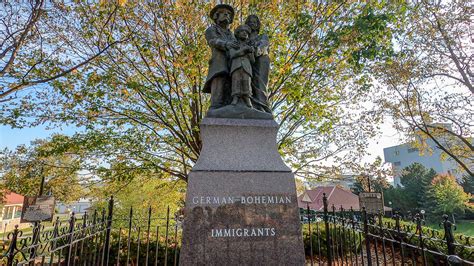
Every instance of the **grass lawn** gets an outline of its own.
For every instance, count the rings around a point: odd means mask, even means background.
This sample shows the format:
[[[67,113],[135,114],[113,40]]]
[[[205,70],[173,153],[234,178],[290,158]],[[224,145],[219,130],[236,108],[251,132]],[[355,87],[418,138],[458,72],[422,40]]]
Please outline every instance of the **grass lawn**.
[[[457,220],[456,223],[456,230],[453,232],[456,234],[462,234],[468,236],[474,236],[474,220]],[[434,229],[441,230],[443,230],[444,229],[437,224],[428,224],[425,226],[428,226]]]

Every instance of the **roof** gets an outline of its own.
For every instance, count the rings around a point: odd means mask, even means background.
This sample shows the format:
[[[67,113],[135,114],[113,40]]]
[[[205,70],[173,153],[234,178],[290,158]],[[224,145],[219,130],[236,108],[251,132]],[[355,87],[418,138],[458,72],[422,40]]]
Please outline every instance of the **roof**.
[[[4,191],[3,196],[3,202],[5,205],[22,204],[23,204],[24,198],[25,197],[21,195],[10,191]]]
[[[355,210],[359,210],[359,200],[358,196],[351,192],[340,187],[336,186],[322,186],[310,190],[306,190],[303,194],[298,197],[298,206],[301,208],[307,208],[307,202],[301,201],[306,195],[306,199],[309,197],[311,201],[309,204],[310,209],[318,211],[323,211],[324,208],[323,203],[323,194],[325,193],[328,200],[328,206],[329,210],[332,210],[332,205],[334,205],[337,211],[341,207],[347,210],[351,207]]]

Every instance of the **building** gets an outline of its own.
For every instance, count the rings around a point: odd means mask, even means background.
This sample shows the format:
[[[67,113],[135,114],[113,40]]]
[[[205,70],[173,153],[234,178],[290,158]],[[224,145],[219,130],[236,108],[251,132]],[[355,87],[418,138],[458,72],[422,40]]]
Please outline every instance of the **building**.
[[[324,211],[323,198],[323,194],[325,193],[328,200],[328,206],[332,212],[332,204],[336,207],[337,212],[341,206],[346,210],[350,209],[351,207],[355,210],[359,210],[359,197],[350,191],[338,186],[321,186],[310,190],[306,190],[303,194],[298,197],[298,206],[302,209],[306,209],[308,204],[307,202],[308,198],[311,202],[309,204],[310,209],[318,212],[320,211]]]
[[[384,148],[384,158],[385,162],[391,163],[394,177],[394,186],[401,186],[400,180],[401,170],[414,163],[419,163],[428,169],[432,168],[438,173],[449,173],[455,176],[459,179],[462,178],[462,174],[458,169],[456,162],[450,158],[441,161],[442,150],[436,147],[435,143],[429,138],[426,142],[432,150],[432,152],[426,152],[421,155],[419,149],[414,147],[411,143],[407,143],[395,146]]]
[[[5,232],[13,230],[15,225],[19,225],[20,228],[29,226],[29,224],[20,224],[20,220],[23,206],[24,196],[10,191],[5,191],[3,194],[3,206],[1,207],[0,228],[1,232]]]
[[[345,174],[332,178],[325,179],[322,181],[318,182],[318,185],[321,186],[329,187],[336,186],[341,187],[347,190],[352,190],[353,186],[356,181],[356,175],[354,174]]]
[[[69,203],[63,203],[59,202],[56,207],[57,213],[60,214],[69,214],[73,212],[76,214],[82,214],[88,210],[91,206],[91,200],[86,198],[82,198],[77,201]]]

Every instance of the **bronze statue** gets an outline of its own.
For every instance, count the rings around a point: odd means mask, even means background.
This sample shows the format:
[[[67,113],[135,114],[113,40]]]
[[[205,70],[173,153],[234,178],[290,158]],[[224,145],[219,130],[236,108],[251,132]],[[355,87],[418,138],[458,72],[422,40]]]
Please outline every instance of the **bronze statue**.
[[[252,78],[252,64],[256,61],[253,54],[254,48],[248,45],[248,39],[251,32],[250,27],[241,24],[235,31],[235,36],[239,42],[239,49],[230,48],[231,65],[232,91],[232,105],[237,105],[239,98],[243,100],[247,107],[252,108],[250,97],[252,96],[251,80]]]
[[[211,11],[210,16],[215,23],[205,30],[205,36],[208,43],[212,50],[212,56],[209,65],[208,75],[204,87],[203,91],[207,93],[211,92],[211,109],[216,109],[224,106],[228,100],[226,97],[226,87],[228,87],[229,79],[229,63],[228,52],[230,48],[238,48],[239,46],[232,33],[229,28],[234,18],[234,10],[231,5],[223,4],[216,5]]]
[[[268,54],[269,46],[269,39],[267,35],[263,34],[259,35],[261,23],[257,15],[251,15],[246,18],[245,24],[249,26],[251,30],[250,37],[250,44],[254,47],[255,53],[255,61],[252,66],[253,66],[253,75],[252,79],[253,95],[253,99],[256,104],[254,104],[257,109],[271,113],[271,111],[268,105],[267,90],[269,72],[270,64],[270,59]]]
[[[246,25],[242,25],[237,28],[234,36],[229,28],[233,20],[235,12],[231,5],[224,4],[218,4],[210,11],[210,16],[214,23],[205,32],[206,40],[212,51],[207,78],[203,89],[204,93],[211,93],[211,104],[206,117],[225,118],[256,119],[273,119],[267,98],[267,86],[270,61],[268,55],[269,40],[266,35],[259,35],[260,22],[257,16],[252,15],[247,18]]]

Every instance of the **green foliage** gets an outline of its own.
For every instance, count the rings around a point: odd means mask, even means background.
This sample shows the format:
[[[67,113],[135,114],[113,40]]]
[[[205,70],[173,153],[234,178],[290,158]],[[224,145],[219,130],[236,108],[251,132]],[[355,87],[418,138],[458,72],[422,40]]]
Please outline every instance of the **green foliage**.
[[[0,167],[2,174],[0,181],[3,188],[26,196],[35,196],[39,194],[41,180],[43,176],[45,180],[44,193],[51,193],[58,201],[67,202],[78,200],[82,196],[84,196],[84,188],[80,183],[85,180],[79,175],[80,165],[80,159],[73,154],[69,154],[62,149],[62,142],[65,136],[57,135],[48,141],[34,141],[31,147],[19,146],[15,151],[3,150],[0,155],[2,159],[0,163]]]
[[[470,176],[466,175],[462,177],[464,178],[463,179],[461,185],[463,188],[464,192],[472,194],[474,194],[474,176]]]
[[[45,25],[53,25],[49,33],[61,40],[74,36],[57,59],[88,57],[78,53],[85,50],[89,56],[97,52],[95,47],[108,47],[107,51],[61,78],[53,80],[24,93],[1,107],[1,122],[18,127],[37,125],[46,122],[54,126],[68,124],[83,126],[87,131],[74,136],[73,144],[87,147],[88,160],[100,158],[117,167],[133,169],[139,167],[158,169],[185,181],[189,171],[199,156],[201,145],[198,126],[208,106],[208,96],[201,93],[205,78],[210,51],[202,34],[211,22],[207,16],[214,3],[209,1],[137,2],[130,1],[123,5],[75,2],[55,5]],[[261,18],[264,32],[269,35],[271,42],[270,55],[272,62],[268,94],[277,121],[280,125],[278,140],[280,150],[297,174],[321,171],[315,164],[324,158],[338,156],[337,161],[343,163],[355,161],[360,158],[369,137],[375,135],[374,124],[379,118],[373,116],[363,103],[370,94],[372,80],[368,75],[375,65],[384,65],[393,53],[392,34],[404,21],[397,19],[404,11],[403,5],[349,2],[309,2],[296,6],[291,2],[244,2],[237,12],[233,27],[239,25],[238,18],[255,12]],[[35,73],[51,73],[56,63],[35,66]],[[52,38],[50,47],[57,47]],[[56,11],[64,15],[55,17]],[[15,82],[19,77],[11,76]]]
[[[179,234],[177,238],[178,245],[176,247],[174,240],[174,227],[170,227],[170,236],[166,245],[165,241],[165,237],[162,232],[158,237],[155,231],[152,230],[149,236],[150,240],[148,247],[146,242],[147,236],[146,228],[141,228],[140,238],[141,240],[139,244],[140,248],[139,261],[138,265],[145,265],[146,263],[147,246],[148,248],[149,263],[154,262],[156,258],[157,242],[157,238],[159,239],[158,256],[158,263],[164,263],[165,255],[165,250],[167,247],[168,257],[167,255],[168,265],[172,265],[174,263],[175,251],[177,252],[177,258],[176,263],[179,263],[179,254],[181,247],[181,235]],[[110,257],[115,259],[118,255],[117,252],[121,247],[120,262],[125,263],[127,259],[127,254],[126,250],[127,246],[127,240],[128,234],[127,230],[122,230],[121,235],[121,242],[116,241],[112,241]],[[130,246],[130,260],[135,263],[137,261],[138,249],[138,232],[133,232],[131,238],[132,243]],[[119,233],[118,231],[114,231],[112,235],[112,239],[118,239]]]
[[[391,187],[384,191],[384,201],[387,206],[388,202],[392,202],[392,206],[394,209],[402,211],[402,213],[406,213],[409,211],[414,212],[431,207],[431,203],[428,198],[428,191],[431,185],[431,182],[437,173],[432,169],[427,169],[422,165],[418,163],[414,163],[403,169],[400,177],[400,181],[403,187]]]
[[[445,234],[441,221],[443,221],[442,217],[438,216],[433,220],[438,222],[422,224],[422,235],[424,236],[424,240],[423,244],[427,249],[440,252],[444,254],[448,254],[448,249],[444,238]],[[472,230],[472,223],[469,221],[456,221],[460,226],[460,230],[454,230],[453,232],[456,244],[456,254],[465,260],[472,261],[474,257],[472,250],[472,246],[470,243],[470,238],[473,234],[469,231]],[[420,243],[418,236],[419,232],[415,223],[411,221],[406,221],[400,220],[400,229],[403,233],[403,242],[419,247]],[[388,227],[395,228],[395,220],[388,218],[384,218],[384,223],[388,225]]]
[[[313,223],[311,225],[312,238],[310,238],[309,229],[309,224],[304,224],[302,229],[303,231],[303,239],[305,251],[305,256],[310,256],[311,252],[310,247],[310,242],[312,239],[313,255],[318,256],[320,255],[325,258],[327,257],[327,251],[326,230],[324,222],[319,222]],[[350,229],[337,225],[331,223],[329,229],[329,233],[332,238],[337,235],[337,243],[332,241],[331,248],[333,250],[333,245],[344,246],[347,252],[350,250],[355,253],[359,251],[364,240],[364,236]]]
[[[389,174],[389,171],[383,167],[383,163],[382,158],[378,156],[373,163],[366,163],[365,165],[356,167],[355,170],[359,175],[355,177],[355,181],[351,189],[352,192],[358,195],[361,192],[369,192],[369,181],[370,183],[370,191],[375,192],[380,192],[389,187],[389,182],[388,184],[387,178]]]
[[[400,177],[400,181],[403,187],[403,192],[405,195],[405,200],[413,204],[413,209],[417,209],[428,206],[425,205],[427,196],[426,194],[433,178],[435,177],[436,173],[433,169],[427,169],[422,165],[418,163],[414,163],[402,170],[402,174]]]
[[[152,221],[151,225],[154,229],[158,225],[163,228],[168,206],[170,210],[170,218],[173,219],[176,212],[184,206],[184,200],[185,182],[168,177],[154,173],[148,169],[137,169],[133,171],[127,169],[130,179],[122,181],[105,181],[103,186],[93,188],[90,195],[96,199],[98,203],[94,206],[98,209],[105,208],[107,205],[109,197],[113,195],[115,203],[114,208],[114,227],[118,227],[127,228],[130,215],[130,208],[133,208],[133,226],[137,226],[146,227],[146,222],[148,218],[148,208],[151,207],[152,211]]]
[[[451,175],[447,174],[445,175],[439,175],[434,178],[431,186],[429,190],[429,196],[434,204],[432,204],[430,209],[432,213],[439,215],[445,214],[452,215],[452,214],[461,215],[465,213],[466,205],[470,199],[470,195],[464,192],[462,187],[458,184],[455,177]]]
[[[472,154],[474,150],[472,143],[473,127],[468,121],[473,121],[473,113],[472,96],[474,92],[470,58],[471,40],[470,26],[472,22],[472,1],[466,0],[446,1],[421,1],[409,3],[407,11],[403,17],[408,22],[394,35],[395,49],[394,55],[387,64],[381,65],[374,71],[374,75],[381,83],[375,99],[379,106],[380,113],[393,119],[395,128],[405,133],[408,141],[413,143],[423,155],[441,151],[441,160],[451,159],[457,163],[459,172],[474,175],[472,171]]]

